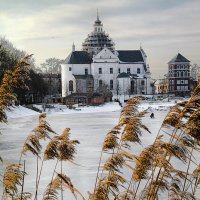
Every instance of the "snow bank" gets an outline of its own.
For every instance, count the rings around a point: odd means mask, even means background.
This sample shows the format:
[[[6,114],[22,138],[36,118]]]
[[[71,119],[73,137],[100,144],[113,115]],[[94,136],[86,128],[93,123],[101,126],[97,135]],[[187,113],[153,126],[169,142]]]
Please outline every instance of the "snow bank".
[[[122,107],[118,105],[120,104],[116,102],[110,102],[102,105],[96,106],[88,106],[78,107],[74,109],[70,109],[63,105],[54,105],[54,108],[46,109],[46,112],[49,113],[56,113],[54,112],[61,114],[67,114],[84,113],[88,113],[105,112],[110,112],[119,111],[121,108]]]
[[[139,110],[142,111],[147,110],[151,111],[158,110],[163,110],[167,111],[168,110],[177,103],[173,102],[175,101],[171,102],[144,102],[139,105]]]
[[[10,107],[9,110],[6,111],[6,114],[8,118],[15,118],[28,116],[33,115],[38,115],[39,113],[30,109],[26,108],[22,106],[13,106],[15,107]]]
[[[74,109],[68,109],[66,105],[54,104],[51,105],[52,108],[46,108],[45,112],[49,114],[57,113],[58,114],[62,114],[89,113],[108,112],[112,112],[121,110],[121,106],[119,106],[119,103],[115,102],[110,102],[102,105],[96,106],[88,106],[78,107]],[[163,102],[159,101],[161,102],[142,102],[139,106],[139,110],[141,111],[146,110],[148,109],[151,113],[155,110],[168,110],[177,103],[174,102],[176,101],[168,102]],[[22,106],[16,106],[18,107],[13,107],[6,111],[7,117],[10,118],[15,118],[28,116],[33,115],[38,115],[39,113],[30,109],[26,108]],[[42,105],[34,105],[34,106],[42,111]]]

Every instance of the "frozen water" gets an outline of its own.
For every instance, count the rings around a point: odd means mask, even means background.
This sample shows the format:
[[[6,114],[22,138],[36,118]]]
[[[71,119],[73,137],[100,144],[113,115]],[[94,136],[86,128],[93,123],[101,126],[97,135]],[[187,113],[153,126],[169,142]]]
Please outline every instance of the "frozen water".
[[[106,110],[104,107],[96,108],[98,112],[95,112],[95,108],[86,107],[87,112],[73,111],[76,113],[62,112],[55,112],[47,115],[47,120],[51,125],[51,126],[57,133],[61,133],[65,127],[71,127],[71,139],[78,139],[81,143],[77,147],[77,153],[75,159],[75,165],[69,162],[64,163],[63,171],[70,177],[75,187],[87,198],[87,191],[93,191],[102,143],[107,132],[118,122],[120,113],[117,104],[109,104],[111,109]],[[9,117],[8,124],[1,124],[0,127],[2,134],[0,137],[0,154],[4,160],[4,168],[6,163],[17,163],[19,159],[21,149],[25,139],[32,129],[38,125],[38,113],[31,113],[27,112],[26,116],[20,117],[13,114],[13,118]],[[132,151],[136,155],[140,153],[142,149],[153,142],[160,127],[162,121],[166,115],[168,109],[172,104],[153,105],[147,104],[142,104],[139,110],[149,109],[155,113],[155,119],[150,119],[149,113],[144,117],[143,121],[153,134],[144,133],[142,137],[142,145],[133,146]],[[21,159],[26,159],[26,170],[28,174],[25,180],[25,191],[34,192],[35,187],[36,165],[36,158],[30,154],[29,154]],[[44,191],[51,179],[51,175],[54,169],[55,161],[46,161],[42,172],[42,176],[39,188],[39,199],[41,199]],[[70,192],[66,191],[68,199],[74,199]],[[2,192],[2,184],[0,181],[0,192]],[[0,165],[0,173],[2,173],[2,165]],[[61,171],[58,164],[57,172]],[[180,162],[175,164],[182,166]],[[164,106],[167,109],[160,109]]]

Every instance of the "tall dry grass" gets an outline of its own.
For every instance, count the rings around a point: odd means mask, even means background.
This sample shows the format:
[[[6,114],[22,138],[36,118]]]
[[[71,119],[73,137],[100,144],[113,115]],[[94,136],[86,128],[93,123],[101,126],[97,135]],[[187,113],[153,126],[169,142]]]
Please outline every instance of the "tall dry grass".
[[[194,91],[189,101],[176,104],[167,115],[162,124],[153,143],[146,147],[138,156],[132,153],[136,145],[142,145],[141,134],[149,131],[147,127],[140,121],[147,112],[138,112],[137,107],[141,97],[130,99],[122,110],[119,122],[106,136],[103,145],[94,191],[90,195],[90,200],[107,199],[143,199],[152,200],[162,198],[161,193],[165,194],[165,199],[198,199],[200,178],[199,175],[199,159],[194,155],[199,155],[200,135],[200,84]],[[185,166],[185,170],[180,170],[179,167],[174,165],[175,160],[182,162],[182,166]],[[124,170],[133,173],[128,180],[123,174]],[[110,155],[106,162],[101,162],[104,153]]]

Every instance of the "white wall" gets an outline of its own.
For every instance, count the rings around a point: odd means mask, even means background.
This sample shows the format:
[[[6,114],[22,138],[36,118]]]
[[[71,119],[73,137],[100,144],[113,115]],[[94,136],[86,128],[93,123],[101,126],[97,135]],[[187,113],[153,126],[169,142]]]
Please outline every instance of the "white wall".
[[[127,69],[130,68],[130,73],[133,74],[137,74],[137,68],[140,68],[140,74],[145,74],[145,72],[144,67],[142,63],[133,63],[135,64],[131,63],[129,64],[123,63],[119,63],[118,69],[119,67],[121,71],[121,73],[123,72],[127,73]]]
[[[77,91],[76,90],[76,82],[74,76],[72,75],[72,71],[69,71],[69,67],[73,68],[72,67],[72,65],[70,64],[61,64],[61,75],[62,91],[62,97],[65,97],[70,94],[69,89],[69,81],[72,80],[73,82],[73,87],[74,91],[73,92]]]
[[[133,74],[137,74],[137,69],[138,68],[140,68],[140,74],[137,75],[141,75],[141,76],[145,75],[143,64],[122,64],[117,62],[115,63],[101,62],[103,63],[97,62],[99,63],[92,63],[91,68],[91,72],[94,77],[94,89],[96,90],[98,87],[99,80],[101,80],[108,85],[110,85],[110,80],[113,80],[113,94],[116,94],[117,82],[117,77],[119,74],[118,68],[119,69],[120,67],[120,73],[124,72],[127,73],[127,68],[130,68],[130,73]],[[102,68],[102,74],[99,74],[99,68]],[[113,68],[113,74],[110,74],[110,68]],[[146,84],[146,79],[144,79],[144,80]]]
[[[128,95],[129,94],[130,86],[131,79],[128,77],[126,78],[119,78],[117,79],[119,86],[119,90],[118,94],[121,95]]]
[[[110,80],[113,80],[113,92],[115,92],[116,88],[116,79],[118,75],[118,67],[117,69],[118,63],[92,63],[92,67],[91,65],[92,70],[92,74],[94,78],[94,89],[95,91],[98,87],[99,80],[101,80],[106,84],[109,86],[110,86]],[[99,68],[102,68],[102,74],[99,74]],[[113,74],[110,74],[110,68],[113,68]]]
[[[89,64],[71,64],[72,68],[72,73],[75,75],[84,75],[85,73],[85,68],[89,69],[88,70],[88,74],[91,74],[91,65]]]

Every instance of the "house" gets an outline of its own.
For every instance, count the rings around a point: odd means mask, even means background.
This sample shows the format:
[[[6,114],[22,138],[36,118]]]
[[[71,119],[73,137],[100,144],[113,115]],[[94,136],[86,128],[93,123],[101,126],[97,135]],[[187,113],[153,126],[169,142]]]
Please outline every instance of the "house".
[[[168,62],[168,72],[169,88],[169,92],[174,94],[177,96],[181,96],[190,95],[191,90],[190,81],[190,61],[182,55],[179,52],[175,57]]]

